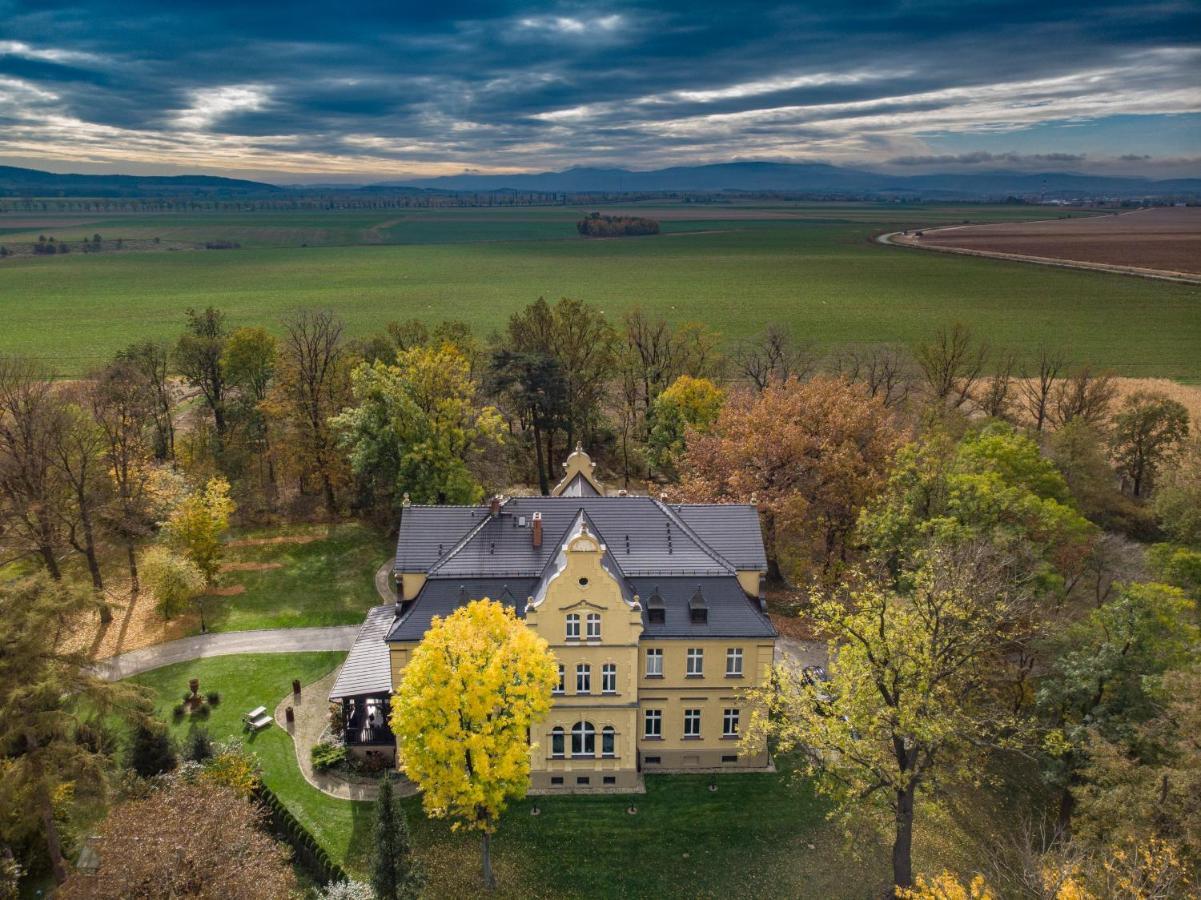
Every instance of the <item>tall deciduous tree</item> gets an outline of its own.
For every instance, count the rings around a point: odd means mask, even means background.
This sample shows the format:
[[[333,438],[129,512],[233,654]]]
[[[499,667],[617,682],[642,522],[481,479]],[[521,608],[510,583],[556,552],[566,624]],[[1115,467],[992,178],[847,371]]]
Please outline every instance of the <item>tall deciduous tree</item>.
[[[380,495],[396,500],[406,491],[417,502],[477,503],[484,491],[472,472],[470,462],[501,440],[502,422],[494,407],[480,405],[466,358],[449,343],[436,347],[421,347],[397,353],[397,365],[362,364],[352,372],[352,394],[356,403],[331,421],[348,451],[351,468]]]
[[[132,344],[117,354],[116,362],[126,364],[141,376],[152,395],[149,413],[154,429],[153,448],[155,457],[160,460],[175,459],[174,397],[169,376],[170,371],[168,350],[165,344],[149,340]]]
[[[223,478],[213,478],[202,488],[185,495],[171,512],[163,526],[164,537],[169,546],[192,562],[201,572],[209,586],[213,584],[220,567],[220,560],[224,549],[222,539],[229,526],[229,520],[236,506],[229,496],[229,484]]]
[[[767,686],[750,692],[755,706],[746,740],[772,736],[783,749],[801,749],[809,770],[845,813],[874,815],[889,823],[893,835],[892,864],[894,886],[905,889],[913,884],[912,843],[914,819],[922,803],[934,802],[937,784],[971,782],[984,774],[987,749],[1012,742],[1021,723],[1008,714],[999,692],[999,670],[1010,664],[999,635],[1021,628],[1029,615],[1029,594],[1004,557],[982,543],[930,545],[904,593],[874,580],[859,581],[846,593],[815,598],[814,617],[819,630],[830,637],[831,681],[814,683],[792,665],[778,668]]]
[[[41,576],[0,585],[0,731],[0,810],[0,843],[16,847],[39,839],[57,882],[67,877],[54,801],[64,787],[72,784],[78,798],[101,791],[110,760],[98,743],[90,739],[88,715],[102,716],[113,711],[134,719],[144,715],[148,707],[140,690],[129,684],[105,682],[96,677],[84,652],[65,652],[59,642],[62,625],[97,602],[91,592],[73,584]]]
[[[319,480],[327,515],[333,518],[338,512],[337,488],[344,479],[344,466],[336,449],[336,438],[328,421],[350,403],[350,360],[343,342],[343,325],[331,312],[300,310],[284,322],[285,335],[281,345],[278,380],[270,403],[286,425],[286,439],[302,481],[311,473]]]
[[[729,398],[710,433],[696,436],[685,453],[680,494],[688,500],[736,500],[747,503],[755,495],[761,511],[766,541],[770,577],[781,579],[781,557],[795,547],[793,563],[802,574],[831,574],[848,555],[848,540],[862,507],[882,487],[900,438],[881,401],[869,398],[859,387],[841,379],[819,376],[805,383],[793,379],[768,386],[764,391],[736,393]]]
[[[263,406],[274,376],[277,364],[277,340],[262,327],[244,327],[232,331],[224,348],[222,362],[229,386],[237,393],[230,406],[251,456],[259,461],[263,481],[270,496],[274,494],[276,483],[274,464]]]
[[[1167,397],[1150,392],[1139,391],[1127,396],[1113,420],[1112,450],[1119,473],[1133,496],[1142,497],[1150,493],[1156,475],[1161,466],[1180,450],[1189,432],[1189,418],[1187,410],[1182,404]]]
[[[988,355],[987,343],[976,341],[970,329],[959,323],[949,327],[940,328],[929,342],[918,344],[913,353],[925,380],[927,389],[932,399],[958,409],[971,398],[975,385],[984,373]]]
[[[226,394],[228,387],[223,358],[228,335],[228,330],[224,313],[212,307],[199,312],[191,308],[187,309],[187,325],[175,348],[175,366],[191,385],[199,389],[213,418],[218,454],[223,450],[226,431]]]
[[[520,353],[502,349],[495,352],[491,358],[488,383],[489,393],[500,398],[505,408],[516,412],[522,430],[531,433],[535,454],[537,477],[542,495],[549,495],[554,460],[546,457],[543,440],[547,434],[562,427],[567,413],[567,385],[558,361],[547,355]]]
[[[803,379],[812,373],[816,367],[816,361],[809,349],[798,345],[784,327],[774,324],[768,326],[755,338],[741,342],[732,357],[739,374],[751,382],[757,389],[762,390],[773,382],[784,381],[791,377]]]
[[[564,381],[565,401],[562,422],[566,446],[570,447],[578,440],[585,439],[600,417],[601,404],[609,380],[615,370],[617,334],[600,311],[581,301],[563,297],[553,307],[542,297],[509,318],[504,349],[514,353],[546,357],[556,361]],[[553,432],[545,432],[547,460],[555,460]]]
[[[91,415],[86,399],[87,386],[73,386],[57,394],[56,425],[52,431],[51,451],[53,465],[57,468],[65,489],[63,500],[58,506],[68,543],[85,558],[94,589],[100,594],[104,588],[97,550],[97,533],[100,516],[111,495],[111,485],[105,475],[105,432]],[[104,620],[108,621],[108,607],[104,604]]]
[[[545,640],[526,627],[511,610],[494,601],[482,600],[465,605],[446,618],[436,617],[408,663],[392,707],[391,726],[397,737],[399,755],[404,772],[421,787],[423,807],[431,817],[454,819],[452,827],[481,833],[483,878],[488,889],[496,884],[491,865],[489,839],[509,801],[523,796],[528,788],[531,750],[527,736],[529,727],[547,715],[557,679],[557,666]]]
[[[29,360],[0,356],[0,496],[3,500],[8,539],[39,556],[47,572],[56,580],[61,574],[56,552],[61,544],[60,512],[65,490],[59,471],[51,462],[61,420],[51,380],[41,367]]]
[[[1199,632],[1193,621],[1197,605],[1178,588],[1153,583],[1129,585],[1086,617],[1054,637],[1051,668],[1039,682],[1037,701],[1049,731],[1045,743],[1048,779],[1060,791],[1058,829],[1062,835],[1070,835],[1078,793],[1084,783],[1082,772],[1088,760],[1088,744],[1092,733],[1109,740],[1119,739],[1154,711],[1148,691],[1154,678],[1188,663],[1196,648]]]
[[[648,443],[648,455],[652,465],[671,478],[677,477],[677,466],[685,450],[687,429],[700,433],[709,432],[717,420],[726,397],[726,393],[709,380],[682,375],[673,382],[654,402],[651,413],[651,428]]]
[[[149,533],[153,522],[148,486],[151,470],[150,448],[146,444],[146,420],[157,406],[156,390],[140,371],[129,362],[118,360],[95,375],[90,390],[91,411],[104,437],[104,458],[115,498],[107,510],[107,527],[124,545],[130,577],[132,595],[136,597],[140,589],[137,559],[137,542]]]

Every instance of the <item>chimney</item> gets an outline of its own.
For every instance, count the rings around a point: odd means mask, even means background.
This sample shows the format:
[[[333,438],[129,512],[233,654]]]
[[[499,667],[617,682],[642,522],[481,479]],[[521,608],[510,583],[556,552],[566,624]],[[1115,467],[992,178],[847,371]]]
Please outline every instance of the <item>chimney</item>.
[[[494,518],[499,515],[501,506],[501,499],[499,495],[493,495],[490,501],[490,515]]]
[[[542,543],[542,516],[540,512],[534,512],[532,518],[532,545],[534,549],[540,548]]]

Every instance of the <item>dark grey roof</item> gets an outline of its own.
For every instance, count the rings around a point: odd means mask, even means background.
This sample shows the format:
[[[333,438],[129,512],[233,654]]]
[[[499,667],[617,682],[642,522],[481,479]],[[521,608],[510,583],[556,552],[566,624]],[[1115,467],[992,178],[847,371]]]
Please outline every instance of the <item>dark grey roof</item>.
[[[395,608],[392,604],[371,608],[343,665],[328,698],[335,701],[344,697],[372,694],[389,694],[392,689],[389,650],[384,640],[394,621]]]
[[[478,527],[430,568],[430,575],[449,577],[538,577],[549,559],[557,553],[568,530],[581,510],[587,513],[598,534],[625,575],[723,575],[733,573],[735,567],[688,526],[673,509],[649,497],[544,497],[514,498],[505,503],[498,517],[487,517],[486,507],[479,508],[485,520],[475,520]],[[539,549],[532,546],[530,523],[534,512],[543,514],[543,541]],[[754,523],[753,538],[759,539],[758,523]]]
[[[394,570],[398,572],[425,572],[456,545],[476,525],[488,514],[488,506],[410,506],[402,510],[400,521]]]
[[[524,616],[525,605],[537,582],[535,578],[502,579],[490,578],[430,578],[422,588],[407,614],[387,631],[387,641],[417,641],[423,637],[434,616],[446,616],[472,600],[487,598],[502,602],[515,608],[519,616]]]
[[[734,504],[689,504],[671,506],[674,512],[706,543],[738,569],[766,571],[767,564],[757,511],[752,505]]]
[[[636,593],[643,599],[643,638],[735,637],[771,638],[776,635],[775,629],[756,601],[748,598],[734,576],[695,578],[676,577],[623,579],[623,591],[630,600]],[[514,607],[518,616],[523,618],[527,598],[535,593],[539,579],[432,579],[427,581],[407,615],[391,628],[386,640],[397,641],[419,641],[436,615],[444,617],[469,601],[488,597]],[[707,622],[692,623],[689,605],[699,586],[702,590],[707,611]],[[665,610],[664,623],[650,623],[645,608],[650,597],[657,589]]]
[[[570,482],[558,496],[565,497],[601,496],[595,488],[592,483],[587,480],[582,473],[577,473]]]
[[[729,637],[774,637],[776,632],[767,616],[759,609],[758,602],[747,597],[734,576],[698,579],[680,578],[634,578],[632,583],[636,593],[647,602],[657,589],[665,610],[664,623],[650,623],[644,608],[644,638]],[[691,620],[690,601],[700,587],[707,610],[707,622],[694,624]]]

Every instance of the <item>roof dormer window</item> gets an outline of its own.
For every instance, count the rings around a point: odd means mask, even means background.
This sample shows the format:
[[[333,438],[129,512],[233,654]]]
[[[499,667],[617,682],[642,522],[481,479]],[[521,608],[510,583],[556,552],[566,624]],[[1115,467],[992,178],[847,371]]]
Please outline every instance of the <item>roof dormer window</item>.
[[[700,586],[698,585],[697,589],[689,601],[689,608],[690,620],[692,624],[707,624],[708,620],[708,607],[704,597]]]
[[[665,603],[657,587],[647,601],[647,612],[649,624],[665,624]]]

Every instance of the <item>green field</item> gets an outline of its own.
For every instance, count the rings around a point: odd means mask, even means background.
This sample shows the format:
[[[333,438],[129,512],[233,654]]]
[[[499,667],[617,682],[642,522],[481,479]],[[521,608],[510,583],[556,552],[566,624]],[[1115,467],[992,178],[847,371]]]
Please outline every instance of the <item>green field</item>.
[[[575,236],[574,221],[586,210],[561,207],[354,212],[170,214],[93,217],[38,230],[29,214],[0,215],[0,228],[13,223],[0,242],[35,238],[40,231],[73,240],[95,232],[114,237],[240,241],[241,250],[119,252],[0,260],[0,300],[6,319],[0,351],[42,357],[63,374],[79,374],[136,337],[170,338],[179,332],[184,308],[211,304],[227,310],[233,323],[276,325],[282,315],[301,305],[333,308],[346,320],[350,334],[364,334],[407,317],[466,319],[484,335],[502,326],[510,312],[538,297],[574,296],[596,304],[613,317],[636,305],[676,321],[700,320],[734,341],[774,322],[786,324],[796,337],[824,348],[875,342],[914,343],[945,323],[964,321],[994,344],[1028,354],[1044,343],[1062,349],[1076,362],[1089,362],[1128,375],[1201,380],[1201,287],[879,246],[870,240],[878,232],[926,224],[1042,217],[1048,212],[1017,207],[910,207],[894,204],[778,204],[635,207],[639,214],[661,217],[665,231],[660,236],[592,241]]]

